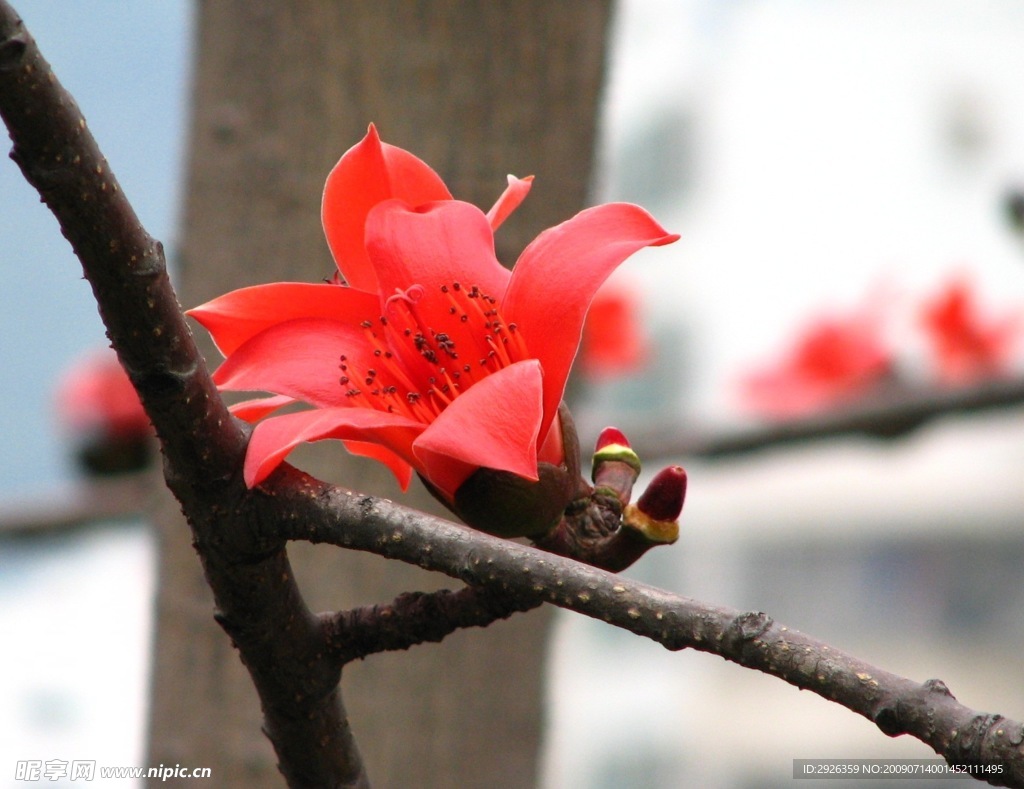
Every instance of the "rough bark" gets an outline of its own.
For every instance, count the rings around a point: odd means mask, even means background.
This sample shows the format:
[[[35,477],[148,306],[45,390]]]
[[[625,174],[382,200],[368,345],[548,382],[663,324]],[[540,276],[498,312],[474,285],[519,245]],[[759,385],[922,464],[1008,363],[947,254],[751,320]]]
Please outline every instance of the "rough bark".
[[[332,264],[319,224],[319,202],[325,176],[338,157],[375,122],[385,140],[411,150],[437,169],[456,196],[487,208],[504,187],[505,173],[538,175],[532,196],[499,232],[499,257],[508,265],[534,234],[583,207],[591,161],[608,10],[606,2],[301,2],[220,1],[200,4],[187,199],[178,268],[182,303],[190,306],[237,287],[276,280],[316,281],[331,274]],[[530,786],[535,782],[540,732],[546,613],[537,611],[477,632],[455,634],[443,643],[354,664],[345,670],[344,696],[375,786]],[[210,596],[176,504],[168,501],[160,518],[163,545],[150,747],[152,763],[213,765],[223,785],[276,786],[280,783],[272,750],[259,732],[261,714],[248,677],[213,617]],[[380,603],[412,589],[436,589],[444,579],[376,557],[301,545],[289,550],[300,586],[313,610]],[[436,505],[421,491],[403,497],[384,471],[365,461],[351,461],[338,446],[308,453],[300,463],[321,477],[433,511]]]

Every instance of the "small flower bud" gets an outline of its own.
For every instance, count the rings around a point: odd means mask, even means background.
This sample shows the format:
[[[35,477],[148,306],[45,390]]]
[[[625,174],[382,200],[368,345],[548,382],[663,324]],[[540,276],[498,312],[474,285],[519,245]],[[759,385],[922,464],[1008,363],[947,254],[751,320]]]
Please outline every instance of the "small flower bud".
[[[671,466],[664,469],[657,474],[635,504],[629,505],[624,514],[623,527],[636,533],[648,542],[671,544],[677,540],[679,533],[678,518],[682,510],[687,484],[687,474],[681,466]]]
[[[599,485],[598,479],[602,464],[613,462],[625,463],[635,471],[634,482],[641,469],[641,464],[639,458],[622,432],[615,427],[607,427],[601,432],[597,441],[592,463],[592,479]]]
[[[628,503],[632,494],[632,487],[641,472],[640,459],[631,448],[627,439],[621,431],[613,427],[607,427],[601,433],[598,439],[592,461],[592,479],[597,489],[602,490],[618,499],[622,507]]]
[[[658,521],[675,521],[680,516],[684,502],[687,484],[687,474],[681,466],[670,466],[658,472],[636,503],[637,509],[648,517]]]

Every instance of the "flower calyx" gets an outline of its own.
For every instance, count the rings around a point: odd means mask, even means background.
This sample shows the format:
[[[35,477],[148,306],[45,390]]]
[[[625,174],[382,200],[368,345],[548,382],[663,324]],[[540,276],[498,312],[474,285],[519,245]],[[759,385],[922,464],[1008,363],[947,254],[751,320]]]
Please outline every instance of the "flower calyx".
[[[658,473],[635,504],[630,504],[632,489],[640,472],[640,460],[620,430],[606,427],[597,441],[592,466],[593,488],[583,489],[569,505],[555,528],[542,536],[533,538],[538,547],[614,572],[626,569],[653,547],[675,543],[679,534],[678,521],[686,491],[686,473],[680,466],[671,466]]]
[[[531,480],[508,472],[482,467],[473,472],[457,489],[453,500],[446,497],[423,476],[422,481],[435,497],[463,521],[474,528],[504,538],[528,537],[538,538],[555,528],[573,500],[590,489],[580,478],[579,445],[572,416],[563,402],[559,407],[557,418],[564,452],[562,463],[538,462],[538,480]]]

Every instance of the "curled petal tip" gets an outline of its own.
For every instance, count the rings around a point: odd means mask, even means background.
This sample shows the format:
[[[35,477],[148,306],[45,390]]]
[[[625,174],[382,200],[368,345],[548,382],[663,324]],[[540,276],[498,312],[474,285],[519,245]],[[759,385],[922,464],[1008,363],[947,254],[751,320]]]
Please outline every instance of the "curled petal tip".
[[[535,176],[530,175],[524,178],[519,178],[512,174],[507,174],[507,187],[487,214],[487,218],[491,226],[492,231],[497,229],[522,202],[530,190]]]

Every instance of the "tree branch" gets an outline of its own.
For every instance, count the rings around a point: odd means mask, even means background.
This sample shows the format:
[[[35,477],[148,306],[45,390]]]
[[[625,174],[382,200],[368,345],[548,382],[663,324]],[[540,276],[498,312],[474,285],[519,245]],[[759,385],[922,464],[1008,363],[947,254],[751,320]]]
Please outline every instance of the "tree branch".
[[[494,622],[540,606],[544,601],[531,594],[509,594],[502,590],[497,592],[470,586],[456,591],[446,590],[430,593],[405,593],[388,605],[367,606],[349,611],[321,615],[324,638],[330,655],[342,665],[382,651],[404,650],[421,643],[438,642],[456,630],[471,627],[485,627]]]
[[[952,388],[894,387],[840,409],[729,433],[706,435],[695,434],[682,426],[654,431],[630,431],[631,444],[644,457],[679,457],[694,456],[712,458],[729,457],[803,442],[845,435],[862,435],[879,439],[892,439],[905,436],[932,420],[950,414],[975,412],[1024,404],[1024,379],[987,380],[975,386]]]
[[[289,568],[282,539],[257,540],[239,513],[248,493],[239,475],[247,437],[227,410],[211,380],[182,315],[168,277],[161,244],[147,235],[95,142],[75,101],[62,87],[13,8],[4,0],[0,0],[0,111],[14,145],[10,155],[56,217],[84,268],[114,349],[138,391],[163,447],[167,483],[182,504],[219,611],[217,618],[230,635],[251,675],[262,702],[266,731],[277,752],[280,768],[292,786],[366,786],[366,776],[345,716],[338,687],[339,669],[316,652],[321,644],[319,621],[306,609]]]
[[[146,503],[155,489],[156,479],[147,471],[124,475],[90,480],[43,494],[0,502],[0,537],[33,535],[68,531],[102,521],[138,519],[144,515]]]
[[[267,483],[268,505],[278,511],[272,522],[286,525],[288,537],[367,551],[444,573],[479,588],[520,600],[538,599],[595,618],[658,642],[670,650],[696,649],[771,675],[837,703],[873,721],[886,736],[910,735],[920,740],[952,764],[998,765],[1002,773],[979,776],[993,785],[1024,786],[1024,724],[996,714],[980,713],[958,702],[940,679],[919,683],[880,669],[814,638],[777,623],[763,612],[746,612],[699,602],[520,544],[505,541],[390,502],[343,491],[286,466]]]
[[[329,486],[285,466],[263,488],[248,492],[239,476],[247,435],[228,413],[191,338],[167,276],[160,244],[145,233],[95,144],[73,99],[62,89],[12,8],[0,0],[0,110],[15,145],[11,155],[54,213],[84,266],[112,342],[140,395],[162,443],[167,481],[185,512],[218,609],[217,618],[234,641],[260,695],[268,733],[290,786],[367,786],[367,780],[340,701],[338,663],[377,648],[397,648],[546,601],[620,626],[675,649],[696,648],[774,675],[833,700],[874,721],[888,735],[908,733],[924,741],[951,762],[1003,766],[1003,775],[986,777],[993,783],[1024,786],[1024,726],[1000,716],[979,714],[956,702],[939,681],[919,684],[888,673],[776,623],[766,616],[698,603],[535,549],[505,541],[384,501]],[[392,605],[410,630],[405,636],[382,627],[376,646],[368,640],[388,609],[318,619],[309,612],[294,581],[284,548],[286,539],[303,539],[369,551],[443,572],[478,588],[445,596],[408,596]]]

